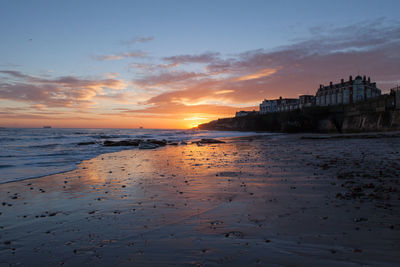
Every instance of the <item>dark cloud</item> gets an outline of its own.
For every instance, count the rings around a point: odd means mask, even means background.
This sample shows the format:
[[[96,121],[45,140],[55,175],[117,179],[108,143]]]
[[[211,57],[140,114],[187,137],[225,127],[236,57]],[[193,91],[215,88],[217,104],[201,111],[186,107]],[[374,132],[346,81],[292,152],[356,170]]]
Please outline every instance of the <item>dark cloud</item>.
[[[220,53],[211,52],[207,52],[199,55],[181,55],[168,57],[164,57],[163,60],[170,63],[175,64],[199,63],[209,63],[219,59]]]
[[[170,69],[175,68],[179,66],[180,65],[175,63],[163,64],[158,64],[140,63],[133,63],[128,66],[127,65],[127,70],[133,69],[137,69],[137,70],[150,72],[163,70],[164,69]]]

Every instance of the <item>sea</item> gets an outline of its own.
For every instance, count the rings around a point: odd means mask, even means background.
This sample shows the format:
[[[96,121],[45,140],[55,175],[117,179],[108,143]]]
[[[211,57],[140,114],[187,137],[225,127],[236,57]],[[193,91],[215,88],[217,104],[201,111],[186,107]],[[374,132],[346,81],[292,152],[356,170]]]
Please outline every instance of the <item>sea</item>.
[[[171,141],[192,141],[199,140],[203,138],[214,138],[237,137],[249,135],[255,135],[260,133],[220,131],[184,130],[131,129],[89,129],[35,128],[0,128],[0,184],[21,180],[36,178],[48,175],[74,170],[81,161],[93,158],[101,154],[119,151],[129,149],[138,149],[134,147],[109,147],[103,146],[103,141],[108,140],[116,141],[127,139],[155,139]],[[89,145],[77,145],[82,142],[95,142],[95,144]]]

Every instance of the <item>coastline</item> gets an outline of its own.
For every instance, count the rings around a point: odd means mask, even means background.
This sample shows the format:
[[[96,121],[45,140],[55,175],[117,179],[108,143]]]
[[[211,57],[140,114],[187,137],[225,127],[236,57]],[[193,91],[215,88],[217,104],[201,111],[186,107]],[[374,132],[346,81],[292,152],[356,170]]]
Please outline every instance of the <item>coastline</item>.
[[[222,132],[194,130],[157,130],[97,129],[41,129],[24,129],[17,134],[15,129],[7,129],[0,137],[0,146],[3,148],[0,154],[0,169],[3,173],[0,177],[0,184],[22,180],[34,179],[60,173],[71,171],[76,169],[78,164],[85,160],[89,160],[102,154],[116,152],[127,149],[135,149],[140,148],[139,142],[151,142],[157,146],[172,145],[182,142],[189,142],[206,138],[227,138],[237,136],[245,136],[255,134],[251,132]]]
[[[250,113],[245,116],[238,116],[231,118],[223,118],[199,125],[199,129],[211,130],[230,131],[234,130],[239,131],[265,131],[291,133],[357,133],[380,132],[400,131],[400,108],[396,103],[395,99],[394,95],[383,95],[377,98],[371,99],[369,101],[343,105],[319,106],[306,107],[299,109],[287,111],[269,112],[264,114],[258,113]]]
[[[357,139],[328,139],[316,140],[302,139],[300,134],[278,135],[232,138],[221,144],[167,146],[152,150],[126,150],[105,154],[81,162],[76,170],[35,179],[0,184],[1,198],[0,216],[2,233],[0,240],[0,264],[12,264],[59,265],[94,264],[103,266],[140,264],[155,265],[194,265],[221,264],[238,265],[343,264],[350,265],[369,264],[382,266],[399,263],[396,253],[400,250],[399,199],[398,182],[394,178],[399,176],[398,161],[400,156],[395,147],[400,143],[397,138],[380,138],[369,144]]]

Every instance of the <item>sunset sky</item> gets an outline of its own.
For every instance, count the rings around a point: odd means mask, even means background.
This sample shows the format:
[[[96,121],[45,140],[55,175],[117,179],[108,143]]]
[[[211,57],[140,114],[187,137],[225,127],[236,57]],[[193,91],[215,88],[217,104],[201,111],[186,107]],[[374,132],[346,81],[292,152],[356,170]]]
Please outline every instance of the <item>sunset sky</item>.
[[[0,127],[41,127],[46,124],[56,127],[136,128],[140,126],[147,128],[187,128],[221,117],[233,116],[236,111],[258,109],[258,105],[264,98],[297,97],[302,94],[314,94],[320,85],[359,74],[369,76],[385,92],[400,83],[400,1],[284,1],[108,1],[36,1],[2,0],[0,6]]]

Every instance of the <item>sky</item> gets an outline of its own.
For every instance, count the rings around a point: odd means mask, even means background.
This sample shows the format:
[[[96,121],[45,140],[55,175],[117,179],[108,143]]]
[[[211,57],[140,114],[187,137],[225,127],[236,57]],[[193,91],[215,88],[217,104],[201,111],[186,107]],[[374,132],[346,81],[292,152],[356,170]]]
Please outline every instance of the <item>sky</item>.
[[[261,100],[281,97],[297,97],[303,94],[314,94],[319,86],[358,75],[368,75],[385,94],[400,82],[400,1],[379,0],[313,1],[258,1],[254,0],[242,1],[154,1],[150,0],[136,1],[44,1],[0,0],[0,127],[39,127],[43,126],[85,128],[145,128],[186,129],[221,117],[231,117],[239,110],[257,110]]]

